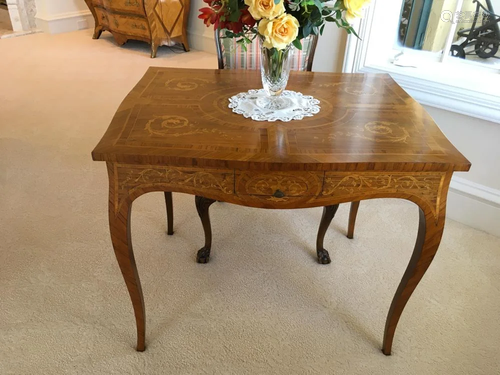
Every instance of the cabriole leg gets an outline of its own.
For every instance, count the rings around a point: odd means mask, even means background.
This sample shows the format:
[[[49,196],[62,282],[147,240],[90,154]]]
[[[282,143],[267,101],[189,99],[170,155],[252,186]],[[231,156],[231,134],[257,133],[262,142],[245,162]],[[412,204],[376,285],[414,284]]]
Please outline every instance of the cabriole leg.
[[[409,299],[430,265],[438,249],[442,236],[444,225],[444,208],[442,209],[438,221],[431,211],[424,212],[420,207],[419,214],[419,225],[417,239],[412,256],[394,297],[387,316],[383,342],[383,352],[386,356],[391,354],[393,340],[396,328],[401,315]]]
[[[173,201],[172,192],[164,192],[166,206],[167,218],[167,233],[168,235],[172,235],[174,234],[173,227]]]
[[[209,214],[209,207],[216,201],[211,199],[199,196],[195,196],[195,202],[197,211],[202,223],[204,231],[205,237],[205,246],[201,248],[198,252],[196,261],[199,263],[208,263],[210,258],[210,254],[212,242],[212,235],[210,219]]]
[[[331,260],[328,251],[324,249],[324,238],[328,228],[338,209],[339,205],[337,203],[336,205],[326,206],[324,207],[322,216],[318,232],[316,245],[318,262],[321,264],[327,264],[331,263]]]
[[[185,51],[185,52],[189,52],[190,50],[190,49],[187,36],[185,35],[183,35],[181,39],[182,40],[182,44]]]
[[[93,35],[93,39],[99,39],[99,38],[101,35],[103,30],[102,26],[98,25],[96,25],[94,31]]]
[[[116,258],[129,293],[132,302],[135,315],[137,330],[137,351],[145,351],[145,308],[141,285],[137,269],[132,246],[130,223],[132,202],[125,198],[123,202],[119,202],[115,188],[113,169],[111,163],[108,168],[110,182],[109,197],[109,222],[111,238]]]
[[[157,55],[157,51],[159,46],[158,42],[153,40],[151,43],[151,58],[155,58]]]
[[[348,226],[348,231],[347,236],[349,239],[353,239],[354,233],[355,224],[358,211],[360,203],[359,201],[356,201],[351,203],[350,210]]]

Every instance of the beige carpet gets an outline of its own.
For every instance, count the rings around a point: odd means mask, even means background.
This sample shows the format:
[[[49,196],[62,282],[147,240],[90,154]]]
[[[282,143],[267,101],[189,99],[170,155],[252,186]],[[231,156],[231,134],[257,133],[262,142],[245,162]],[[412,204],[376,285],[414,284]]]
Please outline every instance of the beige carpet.
[[[192,197],[175,193],[175,236],[166,236],[163,195],[151,193],[136,200],[133,213],[133,239],[147,307],[147,352],[134,352],[135,330],[130,301],[112,251],[107,224],[107,178],[104,164],[91,161],[90,153],[106,128],[118,104],[150,65],[216,68],[215,56],[197,52],[179,53],[161,47],[157,60],[148,58],[148,46],[138,43],[116,48],[107,33],[102,40],[93,41],[90,30],[55,36],[39,34],[0,41],[0,328],[0,374],[436,374],[500,374],[500,239],[449,220],[438,255],[407,307],[395,336],[393,357],[384,357],[380,350],[385,319],[392,296],[409,259],[415,239],[418,214],[414,204],[394,199],[362,202],[355,240],[345,238],[348,207],[343,204],[326,238],[334,262],[329,266],[316,264],[313,245],[322,209],[282,211],[259,210],[218,203],[213,206],[214,245],[212,262],[206,265],[195,264],[195,253],[204,240]]]

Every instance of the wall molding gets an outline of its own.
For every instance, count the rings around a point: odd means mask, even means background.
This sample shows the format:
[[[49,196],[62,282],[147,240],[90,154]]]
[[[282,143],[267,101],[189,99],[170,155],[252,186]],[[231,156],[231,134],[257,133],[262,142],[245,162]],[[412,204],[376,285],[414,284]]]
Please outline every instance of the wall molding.
[[[500,237],[500,190],[495,189],[467,180],[463,178],[454,176],[451,182],[448,196],[447,209],[447,216],[452,219],[472,227]]]
[[[463,178],[454,176],[452,179],[450,186],[450,191],[454,191],[493,206],[500,208],[500,190],[494,189],[471,181]]]
[[[196,30],[192,30],[188,29],[188,35],[189,43],[192,48],[196,50],[205,52],[213,54],[216,54],[215,43],[213,31],[210,27],[209,32],[200,32]]]
[[[63,13],[51,16],[42,14],[37,14],[36,19],[37,27],[44,32],[53,34],[67,32],[75,31],[88,28],[93,26],[94,20],[90,10],[83,10]]]
[[[376,66],[365,66],[359,69],[359,72],[374,73],[389,73],[394,80],[417,101],[421,104],[430,106],[449,111],[497,123],[500,122],[500,96],[492,96],[478,91],[474,91],[464,88],[422,78],[418,78],[396,72],[397,68],[380,68]]]

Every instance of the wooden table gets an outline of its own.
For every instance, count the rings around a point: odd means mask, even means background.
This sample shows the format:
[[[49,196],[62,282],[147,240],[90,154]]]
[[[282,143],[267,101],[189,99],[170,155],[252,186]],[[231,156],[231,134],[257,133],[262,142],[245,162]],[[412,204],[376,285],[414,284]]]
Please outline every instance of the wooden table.
[[[181,192],[204,197],[208,201],[219,200],[245,206],[278,209],[315,207],[320,206],[331,207],[340,203],[376,198],[400,198],[412,201],[419,207],[420,218],[417,238],[414,251],[388,312],[383,342],[383,352],[389,356],[398,321],[409,298],[431,263],[440,243],[444,226],[447,194],[453,171],[469,171],[470,164],[445,137],[422,107],[409,96],[387,75],[308,73],[292,73],[288,88],[313,96],[321,101],[321,112],[313,117],[291,122],[254,122],[228,110],[228,98],[237,93],[261,86],[259,72],[150,68],[120,106],[107,131],[92,153],[94,161],[106,161],[109,177],[109,221],[113,247],[133,304],[138,332],[137,351],[145,350],[145,307],[130,236],[130,218],[132,202],[143,194],[155,191]],[[321,224],[329,224],[328,217]]]

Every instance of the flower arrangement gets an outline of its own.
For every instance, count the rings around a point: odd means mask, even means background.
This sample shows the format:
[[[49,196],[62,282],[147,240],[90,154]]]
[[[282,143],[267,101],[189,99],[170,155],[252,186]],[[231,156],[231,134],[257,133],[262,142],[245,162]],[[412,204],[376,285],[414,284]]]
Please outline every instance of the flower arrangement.
[[[319,35],[323,33],[326,22],[333,22],[339,27],[357,36],[350,23],[362,15],[362,7],[371,0],[333,0],[329,1],[321,0],[202,0],[209,6],[200,9],[199,18],[203,20],[206,26],[213,25],[215,29],[222,29],[222,37],[236,39],[236,43],[246,50],[246,45],[250,43],[258,36],[261,40],[260,68],[263,87],[267,95],[266,101],[261,103],[263,108],[273,110],[282,108],[287,105],[285,100],[281,100],[280,96],[284,91],[288,81],[291,63],[290,54],[294,47],[301,50],[302,46],[301,40],[312,35]]]
[[[237,38],[237,43],[244,47],[258,35],[262,38],[264,47],[271,49],[282,50],[292,44],[298,49],[302,49],[301,40],[312,34],[319,35],[323,33],[326,22],[333,22],[339,27],[345,29],[347,33],[357,35],[351,25],[354,20],[362,16],[362,8],[371,0],[335,0],[331,1],[315,0],[203,0],[208,6],[200,9],[201,13],[198,17],[208,26],[214,25],[215,29],[219,28],[225,30],[225,37]]]

